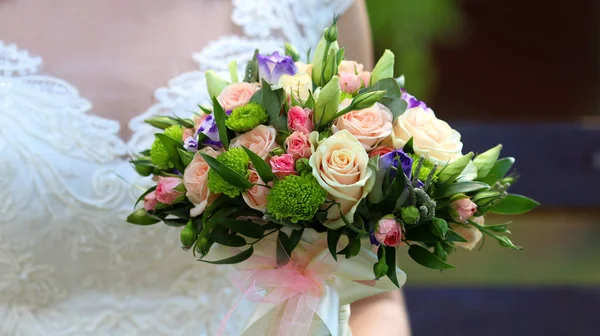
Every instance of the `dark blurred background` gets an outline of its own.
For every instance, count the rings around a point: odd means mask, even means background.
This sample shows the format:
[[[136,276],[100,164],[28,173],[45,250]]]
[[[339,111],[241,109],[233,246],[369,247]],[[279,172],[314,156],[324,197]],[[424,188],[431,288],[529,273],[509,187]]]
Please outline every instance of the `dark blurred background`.
[[[572,0],[567,2],[555,0],[367,0],[377,58],[387,47],[397,55],[396,74],[406,75],[406,89],[435,109],[437,115],[461,132],[466,151],[481,152],[499,143],[504,143],[504,155],[514,156],[521,179],[511,191],[531,196],[544,205],[530,214],[515,218],[511,228],[513,241],[526,248],[521,252],[505,249],[489,240],[481,251],[460,251],[450,256],[458,269],[442,273],[422,268],[406,257],[399,262],[409,276],[405,291],[414,335],[600,335],[600,329],[593,325],[600,311],[600,94],[600,0]],[[506,218],[489,218],[487,223],[501,223]]]

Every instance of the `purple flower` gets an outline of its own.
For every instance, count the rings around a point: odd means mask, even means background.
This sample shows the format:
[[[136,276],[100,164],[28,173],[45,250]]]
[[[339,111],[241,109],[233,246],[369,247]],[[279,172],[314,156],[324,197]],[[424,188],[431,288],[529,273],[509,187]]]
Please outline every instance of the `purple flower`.
[[[297,68],[291,56],[281,56],[279,52],[275,52],[270,55],[264,55],[258,54],[257,58],[259,69],[259,75],[260,79],[265,79],[268,83],[273,84],[277,84],[281,76],[285,74],[290,75],[295,75],[297,71]]]
[[[223,145],[220,141],[217,124],[213,112],[205,118],[199,126],[196,135],[199,140],[201,144],[206,145],[213,147],[220,147]]]
[[[435,115],[432,109],[427,107],[426,103],[422,101],[419,100],[412,95],[407,92],[406,89],[401,89],[402,95],[401,94],[401,99],[407,102],[407,108],[412,108],[419,107],[428,112]]]
[[[389,175],[390,179],[396,178],[397,170],[401,168],[404,173],[409,179],[411,178],[412,168],[413,159],[401,150],[395,150],[383,155],[379,159],[379,169],[387,171],[389,169]]]

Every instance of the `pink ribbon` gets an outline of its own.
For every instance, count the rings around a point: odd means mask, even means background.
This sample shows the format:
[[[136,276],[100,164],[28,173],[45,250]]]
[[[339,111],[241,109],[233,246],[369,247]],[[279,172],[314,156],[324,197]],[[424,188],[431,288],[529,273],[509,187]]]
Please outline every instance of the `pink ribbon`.
[[[282,266],[277,266],[277,258],[254,255],[244,263],[250,266],[237,272],[238,277],[232,280],[237,287],[241,289],[244,294],[229,311],[222,322],[218,335],[222,336],[228,321],[243,297],[255,303],[269,303],[276,306],[276,318],[268,332],[267,336],[304,336],[309,334],[311,324],[319,303],[324,293],[325,282],[336,269],[338,265],[329,254],[325,254],[318,260],[313,260],[327,245],[319,242],[306,251],[295,250],[291,258],[289,258],[278,243],[277,253],[286,260],[279,260],[279,264],[286,264]]]

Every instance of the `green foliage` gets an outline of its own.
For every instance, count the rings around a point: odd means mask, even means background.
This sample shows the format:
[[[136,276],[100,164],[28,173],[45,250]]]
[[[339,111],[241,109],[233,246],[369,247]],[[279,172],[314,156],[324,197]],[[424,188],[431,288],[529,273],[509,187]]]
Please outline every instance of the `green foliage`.
[[[234,109],[233,109],[232,113],[226,120],[226,126],[230,129],[237,132],[246,132],[251,130],[260,124],[265,123],[268,119],[268,115],[263,107],[256,103],[249,103],[245,105]]]
[[[217,157],[216,161],[220,162],[247,181],[249,176],[248,165],[250,160],[244,149],[239,147],[237,148],[231,148]],[[212,166],[208,173],[208,188],[214,193],[222,193],[230,197],[238,196],[240,193],[251,187],[251,184],[247,187],[232,184],[231,179],[227,179]],[[208,156],[203,156],[208,164],[212,158]]]
[[[532,199],[525,196],[514,194],[510,194],[498,203],[489,209],[490,212],[499,214],[512,215],[522,214],[530,211],[539,206],[538,202]]]
[[[423,266],[434,269],[442,270],[454,268],[456,267],[447,263],[435,254],[425,248],[421,246],[413,243],[410,247],[408,252],[410,257],[415,261]]]
[[[169,169],[174,168],[174,163],[170,159],[169,154],[164,146],[162,141],[157,137],[152,145],[150,152],[151,162],[156,166],[161,169]],[[183,128],[178,125],[172,125],[165,129],[163,134],[168,137],[176,141],[181,142],[183,135]]]
[[[276,182],[267,198],[268,203],[267,208],[267,212],[279,220],[284,219],[288,219],[293,223],[310,220],[315,214],[320,206],[324,203],[327,192],[322,189],[314,177],[310,173],[302,176],[290,175],[284,179]]]

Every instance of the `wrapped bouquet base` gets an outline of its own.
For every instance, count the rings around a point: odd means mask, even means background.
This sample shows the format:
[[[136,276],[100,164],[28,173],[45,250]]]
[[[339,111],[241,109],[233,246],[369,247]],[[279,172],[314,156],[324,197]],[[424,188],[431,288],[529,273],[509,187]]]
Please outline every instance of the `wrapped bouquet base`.
[[[363,248],[357,256],[351,259],[340,258],[335,260],[329,250],[326,235],[313,232],[305,232],[301,240],[289,257],[276,236],[268,237],[255,246],[254,255],[237,267],[231,279],[237,285],[246,299],[258,303],[241,336],[261,335],[278,336],[337,335],[351,335],[348,323],[350,313],[349,304],[366,297],[397,289],[398,287],[388,279],[373,281],[373,264],[377,262],[377,255],[367,248]],[[214,248],[210,256],[221,259],[231,255],[230,248]],[[404,284],[406,277],[402,270],[396,269],[399,285]],[[339,242],[340,250],[343,242]]]

